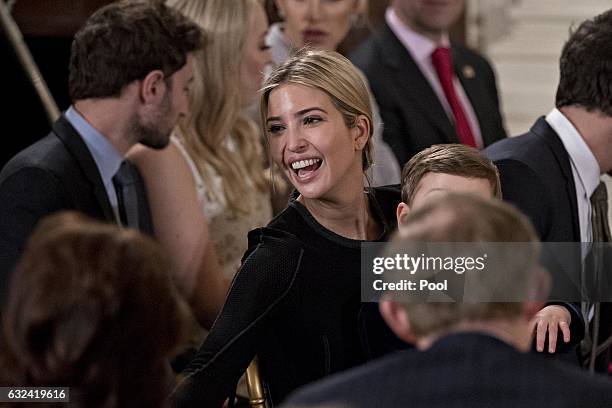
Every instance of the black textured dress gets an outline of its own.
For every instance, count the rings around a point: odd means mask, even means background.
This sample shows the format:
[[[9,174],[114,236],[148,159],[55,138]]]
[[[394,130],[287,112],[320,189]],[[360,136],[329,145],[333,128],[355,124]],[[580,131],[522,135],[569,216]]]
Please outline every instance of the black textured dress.
[[[261,374],[266,383],[268,397],[277,405],[294,389],[333,373],[364,363],[371,356],[364,335],[360,316],[364,305],[360,300],[360,241],[345,238],[326,229],[317,222],[302,204],[292,199],[287,208],[264,228],[254,230],[249,233],[249,248],[244,257],[241,269],[234,278],[225,304],[210,333],[185,373],[186,377],[172,394],[172,404],[178,407],[219,407],[232,392],[239,378],[255,355],[259,356]],[[400,199],[399,187],[383,187],[368,190],[372,212],[384,230],[379,241],[385,241],[396,227],[395,212]]]

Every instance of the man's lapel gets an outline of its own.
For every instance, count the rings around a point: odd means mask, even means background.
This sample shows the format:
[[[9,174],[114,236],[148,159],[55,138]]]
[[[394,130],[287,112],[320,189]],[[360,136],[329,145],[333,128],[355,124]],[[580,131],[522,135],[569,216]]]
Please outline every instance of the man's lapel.
[[[482,79],[478,77],[481,73],[477,72],[474,66],[466,62],[464,54],[459,47],[452,46],[451,48],[453,63],[453,67],[455,75],[461,84],[471,104],[480,126],[483,140],[485,146],[498,139],[494,138],[487,140],[488,137],[492,136],[486,129],[482,129],[482,124],[486,122],[490,118],[491,106],[492,101],[487,95],[483,94]]]
[[[102,181],[100,174],[91,154],[81,137],[67,119],[62,115],[53,125],[53,130],[55,134],[64,144],[75,160],[81,168],[86,178],[90,181],[92,188],[94,194],[106,219],[109,221],[117,222],[105,188]]]
[[[533,126],[531,131],[541,137],[550,148],[553,153],[565,180],[566,194],[566,198],[570,204],[571,212],[573,235],[575,242],[580,242],[580,228],[575,184],[570,162],[569,156],[561,140],[554,130],[550,126],[542,116]],[[562,199],[561,197],[552,198],[556,200]]]
[[[434,91],[409,52],[399,40],[386,23],[380,33],[380,39],[381,50],[384,56],[382,63],[386,64],[391,68],[396,71],[396,76],[392,79],[403,91],[401,96],[411,99],[413,105],[418,106],[419,110],[424,116],[428,118],[432,125],[440,130],[446,143],[459,143],[456,133],[443,107]]]

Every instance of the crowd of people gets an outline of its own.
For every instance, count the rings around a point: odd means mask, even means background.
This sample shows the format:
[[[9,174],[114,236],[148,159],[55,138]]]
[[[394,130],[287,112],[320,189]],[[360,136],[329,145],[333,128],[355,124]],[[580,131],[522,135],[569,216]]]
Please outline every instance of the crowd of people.
[[[12,387],[70,387],[70,404],[80,407],[141,406],[209,407],[261,405],[295,407],[545,407],[612,407],[612,278],[612,252],[604,174],[612,174],[612,10],[587,20],[572,31],[562,51],[555,107],[524,135],[506,137],[492,66],[483,56],[450,40],[449,31],[464,10],[464,1],[391,0],[381,27],[347,56],[337,52],[352,25],[366,11],[366,0],[278,0],[274,2],[283,21],[270,24],[260,0],[120,0],[96,10],[74,37],[69,70],[71,105],[54,124],[50,134],[18,154],[0,171],[0,385]],[[463,301],[455,288],[442,297],[399,299],[386,292],[380,299],[364,299],[364,252],[372,246],[407,250],[415,243],[452,243],[505,244],[508,249],[494,279],[463,278],[487,301]],[[574,243],[565,253],[547,254],[549,243]],[[248,390],[240,380],[248,368]]]

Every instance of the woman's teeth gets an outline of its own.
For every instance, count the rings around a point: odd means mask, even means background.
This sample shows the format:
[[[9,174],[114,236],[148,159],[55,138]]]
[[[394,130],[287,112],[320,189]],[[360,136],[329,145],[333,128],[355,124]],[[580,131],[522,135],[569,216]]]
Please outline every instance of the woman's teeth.
[[[291,166],[293,170],[297,170],[302,169],[306,167],[311,166],[320,162],[322,160],[320,159],[308,159],[310,160],[305,160],[297,161],[292,163]]]

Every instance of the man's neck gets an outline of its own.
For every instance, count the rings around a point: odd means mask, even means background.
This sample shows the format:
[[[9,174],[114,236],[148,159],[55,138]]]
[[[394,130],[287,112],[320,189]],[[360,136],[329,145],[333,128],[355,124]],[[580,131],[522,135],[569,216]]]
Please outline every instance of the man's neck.
[[[607,116],[597,110],[589,112],[583,108],[575,106],[565,106],[558,109],[572,124],[580,134],[592,153],[599,165],[602,174],[612,172],[612,117]]]
[[[417,348],[422,351],[426,350],[432,346],[436,341],[448,335],[462,333],[479,333],[491,336],[501,340],[522,352],[526,352],[530,349],[531,339],[531,331],[528,323],[522,319],[518,318],[513,320],[502,319],[485,321],[464,322],[460,323],[448,330],[432,334],[418,338],[416,342]]]
[[[74,102],[74,109],[92,126],[108,140],[123,158],[127,152],[135,143],[130,136],[129,129],[129,107],[119,99],[113,98],[106,98],[102,99],[85,99]]]

